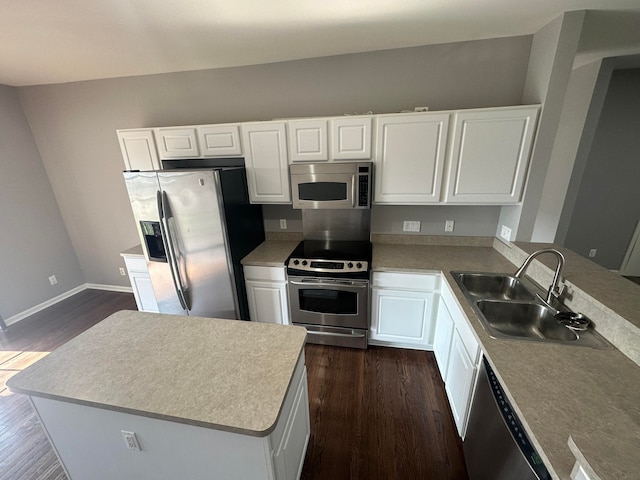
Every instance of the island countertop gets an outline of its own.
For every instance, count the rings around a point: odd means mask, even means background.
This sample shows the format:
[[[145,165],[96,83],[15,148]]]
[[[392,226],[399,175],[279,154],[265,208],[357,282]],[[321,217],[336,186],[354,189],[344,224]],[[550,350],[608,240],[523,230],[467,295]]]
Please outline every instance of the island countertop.
[[[255,436],[267,436],[275,426],[305,343],[306,331],[303,327],[288,326],[231,320],[177,316],[121,310],[86,331],[9,380],[6,385],[14,392],[193,425]]]

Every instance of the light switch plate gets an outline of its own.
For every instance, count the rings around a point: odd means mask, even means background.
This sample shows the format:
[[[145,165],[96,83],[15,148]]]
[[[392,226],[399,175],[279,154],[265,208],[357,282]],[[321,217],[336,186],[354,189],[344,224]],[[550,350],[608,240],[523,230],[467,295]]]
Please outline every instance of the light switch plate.
[[[421,225],[421,221],[404,221],[403,224],[403,231],[406,232],[420,232]]]
[[[502,239],[506,241],[510,241],[511,240],[511,236],[512,230],[508,227],[504,225],[502,225],[501,229],[501,233],[500,235]]]

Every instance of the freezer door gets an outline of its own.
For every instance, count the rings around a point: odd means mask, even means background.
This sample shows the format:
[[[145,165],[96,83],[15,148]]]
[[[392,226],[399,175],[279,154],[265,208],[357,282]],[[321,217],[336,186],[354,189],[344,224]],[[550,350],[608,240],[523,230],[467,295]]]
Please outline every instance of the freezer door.
[[[142,245],[158,307],[160,312],[169,314],[186,315],[188,311],[182,307],[175,288],[169,263],[165,260],[156,258],[150,254],[148,246],[148,239],[142,229],[142,222],[151,222],[159,224],[160,220],[157,197],[160,189],[156,172],[125,172],[124,176],[141,244]],[[161,238],[156,241],[164,243]],[[163,246],[166,252],[166,245]]]
[[[213,169],[203,171],[182,171],[158,172],[159,183],[164,195],[167,232],[174,256],[178,275],[178,282],[183,292],[190,315],[233,319],[239,318],[231,265],[229,260],[224,218],[219,192],[217,172]]]

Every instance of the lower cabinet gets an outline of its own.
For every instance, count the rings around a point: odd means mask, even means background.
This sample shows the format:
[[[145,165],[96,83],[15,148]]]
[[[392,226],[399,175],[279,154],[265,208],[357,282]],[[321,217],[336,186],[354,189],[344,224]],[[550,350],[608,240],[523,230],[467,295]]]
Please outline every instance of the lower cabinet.
[[[159,311],[156,299],[144,257],[123,255],[123,258],[125,262],[137,307],[139,311],[152,312],[158,313]]]
[[[478,368],[482,358],[482,353],[479,344],[466,320],[465,315],[457,304],[453,293],[447,283],[442,281],[440,304],[437,318],[434,345],[434,352],[439,369],[445,384],[445,389],[460,438],[464,439],[472,397],[477,377]]]
[[[286,324],[290,324],[287,296],[287,285],[284,267],[244,266],[245,282],[247,292],[249,311],[251,321],[256,321],[268,323]]]
[[[437,293],[440,276],[435,274],[412,274],[389,272],[375,272],[372,278],[372,301],[371,324],[369,336],[369,344],[428,350],[432,350],[433,340],[435,306],[437,302]]]

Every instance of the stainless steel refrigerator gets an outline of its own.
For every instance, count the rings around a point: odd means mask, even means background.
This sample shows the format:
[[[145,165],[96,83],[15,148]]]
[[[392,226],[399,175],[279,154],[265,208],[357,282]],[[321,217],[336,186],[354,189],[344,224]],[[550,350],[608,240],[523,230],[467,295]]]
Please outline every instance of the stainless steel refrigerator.
[[[135,171],[123,172],[140,238],[160,312],[165,313],[234,319],[249,319],[245,284],[240,260],[264,240],[264,232],[261,206],[249,204],[245,173],[245,169],[236,167],[203,170]]]

